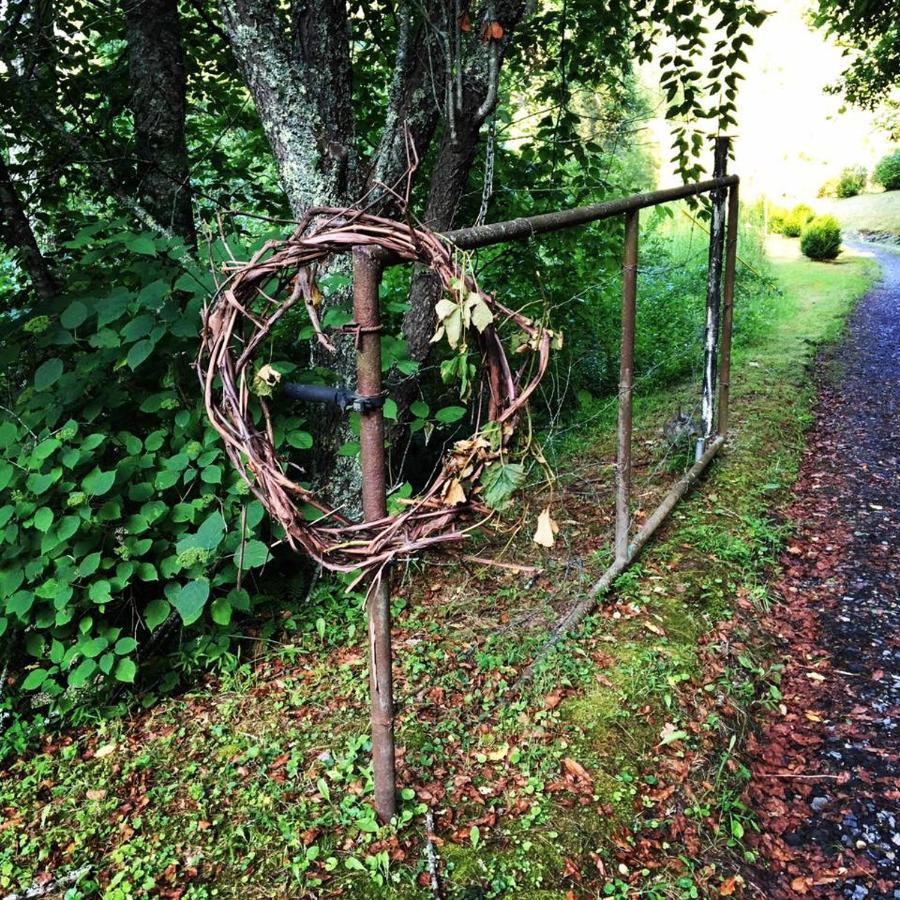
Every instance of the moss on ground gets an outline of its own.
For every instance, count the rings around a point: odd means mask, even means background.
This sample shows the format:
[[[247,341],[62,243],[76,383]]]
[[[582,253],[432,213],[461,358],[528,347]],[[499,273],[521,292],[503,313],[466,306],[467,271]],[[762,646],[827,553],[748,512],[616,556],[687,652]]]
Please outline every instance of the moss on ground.
[[[404,793],[399,831],[378,828],[370,810],[365,659],[359,603],[324,585],[290,624],[298,636],[260,661],[223,674],[189,696],[163,701],[147,712],[48,739],[41,751],[0,771],[0,803],[7,815],[0,833],[0,889],[20,890],[47,874],[61,874],[89,863],[93,870],[68,897],[129,898],[179,889],[185,898],[303,896],[429,896],[422,812],[435,811],[445,885],[450,897],[562,898],[568,892],[627,897],[636,883],[645,896],[691,897],[729,872],[719,861],[740,849],[741,810],[734,779],[697,771],[696,807],[705,811],[705,846],[713,871],[700,859],[646,873],[622,872],[613,852],[657,827],[643,815],[641,788],[665,727],[689,740],[684,688],[728,693],[737,709],[751,713],[767,671],[763,659],[737,663],[713,684],[704,683],[698,643],[744,597],[766,609],[766,579],[784,535],[777,513],[796,474],[813,397],[809,370],[817,345],[837,336],[848,311],[874,278],[873,262],[848,255],[835,265],[808,262],[786,241],[774,246],[774,273],[784,293],[766,342],[735,354],[733,424],[727,447],[702,486],[678,508],[660,538],[618,582],[616,593],[541,665],[534,683],[523,695],[511,695],[509,687],[559,613],[581,598],[608,561],[611,438],[609,409],[558,449],[570,472],[560,485],[561,540],[545,558],[543,579],[476,569],[429,567],[405,579],[396,599],[398,730]],[[674,402],[669,391],[640,398],[637,425],[647,509],[672,477],[672,460],[659,457],[658,428]],[[534,561],[526,529],[499,536],[524,563]],[[740,729],[715,720],[697,726],[716,733],[727,756]]]

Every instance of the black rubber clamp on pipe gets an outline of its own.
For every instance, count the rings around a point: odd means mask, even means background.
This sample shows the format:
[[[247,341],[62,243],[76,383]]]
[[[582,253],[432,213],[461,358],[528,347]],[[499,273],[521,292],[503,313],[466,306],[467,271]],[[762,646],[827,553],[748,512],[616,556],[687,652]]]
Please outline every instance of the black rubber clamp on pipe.
[[[291,399],[315,403],[322,403],[335,406],[344,411],[351,409],[356,412],[365,413],[382,408],[385,404],[386,394],[370,396],[360,395],[346,387],[335,387],[324,385],[315,385],[286,382],[282,389],[283,395]]]

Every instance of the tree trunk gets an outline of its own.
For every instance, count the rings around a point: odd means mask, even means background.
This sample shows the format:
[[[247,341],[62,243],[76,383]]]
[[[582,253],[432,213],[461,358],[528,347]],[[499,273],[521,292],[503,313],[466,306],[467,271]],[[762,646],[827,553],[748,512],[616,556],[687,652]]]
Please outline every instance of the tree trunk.
[[[130,103],[134,116],[137,156],[138,196],[154,218],[193,245],[196,239],[191,198],[189,161],[185,136],[186,78],[177,6],[177,0],[124,0],[125,19],[128,48]]]
[[[41,252],[10,175],[2,156],[0,154],[0,232],[8,248],[17,255],[23,268],[28,274],[37,293],[44,300],[52,298],[58,292],[58,285],[48,264]]]
[[[497,40],[478,47],[469,61],[463,76],[462,107],[456,110],[452,129],[446,125],[432,173],[424,221],[430,228],[440,231],[452,228],[464,193],[477,152],[483,123],[496,107],[504,44]],[[404,332],[412,359],[421,362],[427,357],[435,324],[434,306],[440,295],[440,283],[430,271],[419,269],[414,275],[410,292],[410,307],[404,319]],[[513,4],[503,24],[508,30],[518,23],[524,11],[524,4]]]
[[[267,0],[221,0],[221,14],[242,76],[250,91],[277,163],[281,181],[294,216],[299,219],[312,206],[339,203],[343,195],[337,190],[346,166],[341,165],[339,149],[336,156],[329,151],[327,133],[334,134],[332,129],[321,129],[319,116],[325,105],[308,89],[304,63],[291,47],[277,9]],[[349,97],[343,101],[349,108]],[[344,148],[349,144],[338,141]]]
[[[330,190],[335,200],[342,202],[355,196],[358,189],[356,155],[354,145],[354,119],[352,101],[352,69],[350,55],[350,23],[345,0],[298,0],[292,10],[295,49],[306,87],[316,114],[316,139],[321,158],[321,167],[330,185]]]
[[[457,122],[456,141],[445,133],[434,165],[424,223],[433,230],[442,231],[452,228],[477,153],[481,123],[470,117]],[[440,298],[441,288],[439,280],[432,271],[419,267],[414,274],[410,290],[410,306],[404,318],[403,327],[411,358],[421,363],[427,357],[435,327],[435,305]]]

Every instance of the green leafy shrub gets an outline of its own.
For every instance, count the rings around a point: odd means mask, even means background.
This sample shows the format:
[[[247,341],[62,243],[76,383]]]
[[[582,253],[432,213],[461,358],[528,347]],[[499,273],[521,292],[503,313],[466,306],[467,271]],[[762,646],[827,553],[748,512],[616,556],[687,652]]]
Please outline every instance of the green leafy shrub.
[[[834,260],[841,251],[841,232],[839,224],[833,216],[826,215],[814,218],[802,232],[800,244],[802,253],[811,259],[819,261]]]
[[[873,181],[883,187],[885,191],[900,190],[900,148],[880,159],[873,172]]]
[[[785,224],[790,215],[789,210],[775,204],[769,204],[767,212],[767,222],[769,232],[775,234],[784,234]]]
[[[814,211],[808,206],[804,204],[797,204],[785,218],[781,233],[788,237],[799,237],[806,226],[813,219],[815,215]]]
[[[837,196],[838,178],[830,178],[821,185],[817,193],[817,198],[832,198]]]
[[[59,710],[70,706],[76,694],[104,682],[134,682],[143,647],[170,617],[196,634],[197,650],[210,658],[227,650],[232,612],[250,610],[256,573],[270,557],[263,509],[229,465],[218,436],[208,424],[190,363],[196,352],[201,304],[212,286],[208,271],[173,265],[168,244],[144,234],[97,235],[96,228],[83,230],[67,248],[85,251],[63,296],[27,319],[8,321],[1,346],[10,411],[0,421],[0,625],[4,654],[23,692],[38,692]],[[300,417],[291,418],[277,436],[295,448],[312,442]],[[243,588],[239,589],[238,566],[243,568]]]
[[[867,179],[867,172],[865,168],[861,167],[847,167],[840,173],[835,186],[835,195],[839,198],[847,198],[855,196],[862,192],[865,187]]]

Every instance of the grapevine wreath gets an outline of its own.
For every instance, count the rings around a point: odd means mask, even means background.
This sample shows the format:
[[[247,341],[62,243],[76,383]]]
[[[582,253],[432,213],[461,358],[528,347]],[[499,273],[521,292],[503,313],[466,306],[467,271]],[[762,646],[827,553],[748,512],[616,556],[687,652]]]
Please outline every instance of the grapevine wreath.
[[[353,209],[314,208],[288,240],[267,242],[248,263],[230,263],[228,276],[204,312],[198,369],[209,419],[223,439],[228,457],[271,516],[283,527],[287,540],[294,549],[303,550],[327,569],[378,577],[385,565],[431,547],[452,545],[466,537],[460,521],[474,513],[486,513],[481,475],[506,459],[518,418],[547,369],[551,347],[559,337],[483,292],[461,262],[464,258],[451,244],[426,228],[398,222]],[[444,294],[436,308],[440,325],[436,338],[445,335],[452,345],[464,348],[471,339],[480,354],[486,388],[478,408],[478,428],[473,436],[456,442],[446,453],[434,479],[419,497],[405,501],[402,510],[377,521],[358,523],[347,520],[309,490],[289,478],[275,450],[271,414],[265,398],[254,391],[254,353],[290,309],[303,302],[320,344],[334,350],[319,322],[320,293],[316,284],[316,268],[333,255],[362,247],[380,248],[392,258],[428,266],[440,279]],[[526,358],[513,372],[496,326],[502,322],[512,322],[521,332],[516,350]],[[250,393],[255,393],[262,415],[254,414]],[[310,505],[320,516],[311,521],[303,512]],[[352,323],[341,330],[359,331]]]

